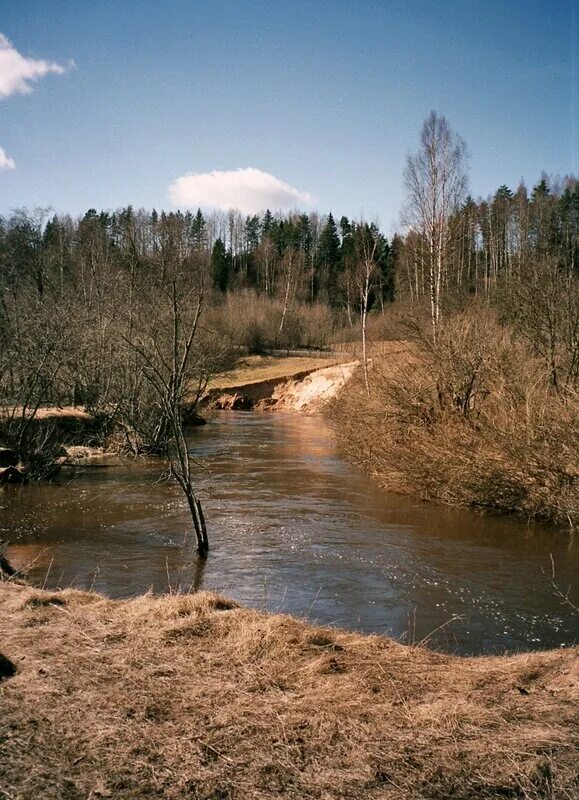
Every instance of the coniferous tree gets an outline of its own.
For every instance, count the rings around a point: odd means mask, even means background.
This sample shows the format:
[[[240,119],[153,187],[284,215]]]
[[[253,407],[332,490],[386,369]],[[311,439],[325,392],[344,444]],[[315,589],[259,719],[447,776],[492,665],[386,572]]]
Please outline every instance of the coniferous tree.
[[[574,187],[570,181],[566,187],[559,201],[557,210],[558,226],[558,246],[561,265],[569,275],[579,272],[579,182],[575,182]]]
[[[333,215],[330,213],[320,234],[316,256],[317,278],[317,294],[321,295],[333,306],[338,306],[341,301],[341,295],[339,282],[340,276],[340,241]]]
[[[274,222],[272,213],[268,208],[264,215],[263,220],[261,224],[262,237],[269,236],[271,228]]]
[[[395,300],[398,292],[398,285],[401,279],[400,273],[402,272],[403,261],[404,241],[400,235],[396,233],[392,238],[389,250],[390,272],[391,283],[392,299]]]
[[[371,223],[370,228],[376,242],[376,262],[377,270],[376,287],[377,299],[383,312],[384,310],[384,303],[393,301],[395,296],[394,289],[394,280],[389,241],[380,231],[375,223]]]
[[[352,225],[346,216],[342,216],[340,223],[341,240],[340,251],[341,294],[343,298],[348,323],[352,326],[354,322],[353,310],[356,304],[357,298],[357,293],[355,277],[356,265],[356,257]]]
[[[52,219],[47,222],[44,232],[42,241],[43,259],[46,263],[48,272],[51,274],[51,281],[59,286],[61,296],[64,291],[65,277],[70,274],[71,264],[71,245],[70,238],[65,227],[56,215]]]
[[[300,214],[297,225],[298,230],[299,248],[302,252],[309,256],[311,254],[313,239],[310,220],[307,214]]]
[[[243,258],[242,273],[246,283],[248,286],[255,287],[257,283],[257,267],[255,254],[260,242],[260,233],[261,223],[258,215],[247,216],[244,224],[243,233]]]
[[[197,252],[203,252],[207,247],[207,224],[200,208],[198,209],[196,214],[191,221],[191,236],[193,249]]]
[[[246,218],[245,225],[245,239],[248,252],[254,251],[259,245],[260,228],[261,224],[258,215],[254,215]]]
[[[215,243],[212,251],[211,260],[211,270],[212,280],[214,288],[222,293],[226,292],[229,286],[231,270],[231,255],[227,251],[224,243],[222,239],[218,238]]]

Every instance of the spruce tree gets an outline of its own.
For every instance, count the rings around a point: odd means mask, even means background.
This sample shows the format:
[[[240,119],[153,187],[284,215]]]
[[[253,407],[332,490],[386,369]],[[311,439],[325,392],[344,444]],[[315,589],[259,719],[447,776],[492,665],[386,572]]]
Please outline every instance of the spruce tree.
[[[259,216],[254,215],[246,217],[244,228],[245,254],[244,252],[245,264],[245,281],[248,286],[257,286],[257,276],[256,253],[260,240],[260,232],[261,222]]]
[[[224,243],[222,239],[218,238],[215,243],[212,251],[211,260],[211,270],[212,280],[214,288],[222,293],[226,292],[229,285],[231,266],[231,256],[227,251]]]
[[[343,271],[348,268],[354,257],[353,227],[347,217],[343,216],[340,221],[341,241],[340,250],[341,270]]]
[[[383,309],[384,302],[392,302],[395,298],[395,287],[394,278],[393,257],[388,239],[380,232],[378,232],[378,259],[379,283],[380,301]]]
[[[322,293],[331,305],[336,306],[340,304],[340,289],[339,285],[340,271],[340,241],[333,215],[330,213],[320,235],[316,259],[318,283],[318,293]]]
[[[260,222],[260,218],[256,215],[246,217],[245,226],[245,236],[248,253],[253,251],[259,246]]]
[[[270,235],[270,233],[274,220],[271,212],[268,208],[264,215],[261,227],[262,234],[262,238]]]
[[[198,209],[196,214],[191,222],[191,236],[193,248],[198,252],[205,250],[207,246],[207,225],[204,217],[200,209]]]
[[[313,239],[310,220],[308,214],[300,214],[298,222],[299,249],[304,253],[309,256],[311,252]]]

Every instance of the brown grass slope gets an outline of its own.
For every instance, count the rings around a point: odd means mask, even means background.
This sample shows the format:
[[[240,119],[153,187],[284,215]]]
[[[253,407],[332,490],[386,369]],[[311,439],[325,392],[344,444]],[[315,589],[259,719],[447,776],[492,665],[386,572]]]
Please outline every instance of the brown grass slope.
[[[296,798],[574,798],[579,792],[576,770],[578,675],[577,650],[487,658],[461,659],[399,644],[385,638],[317,628],[292,618],[244,609],[213,593],[116,601],[72,590],[54,594],[8,583],[0,584],[0,650],[16,664],[18,674],[0,683],[0,797],[10,800],[113,798],[186,798],[212,800],[282,797]]]
[[[335,431],[339,451],[346,459],[362,468],[388,490],[419,496],[425,500],[509,513],[572,527],[579,524],[579,393],[571,386],[555,391],[543,361],[535,357],[518,334],[501,324],[493,313],[483,308],[449,317],[434,344],[426,331],[417,331],[422,336],[405,348],[403,343],[375,354],[370,365],[368,390],[361,369],[332,403],[327,413]]]

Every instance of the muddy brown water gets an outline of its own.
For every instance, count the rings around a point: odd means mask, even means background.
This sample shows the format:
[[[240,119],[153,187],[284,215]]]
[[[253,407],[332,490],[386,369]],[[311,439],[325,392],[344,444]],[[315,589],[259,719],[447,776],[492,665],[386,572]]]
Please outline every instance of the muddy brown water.
[[[293,415],[222,412],[210,425],[190,431],[190,450],[211,470],[201,475],[212,550],[203,571],[195,565],[185,503],[174,486],[161,479],[162,465],[154,460],[87,469],[45,485],[11,486],[0,490],[0,538],[9,538],[8,558],[19,567],[29,566],[31,578],[48,588],[71,586],[91,588],[115,598],[190,587],[214,588],[250,606],[302,616],[316,622],[388,635],[458,653],[496,653],[569,645],[577,640],[579,617],[551,585],[553,564],[559,590],[577,604],[579,553],[578,540],[554,528],[423,503],[386,493],[337,457],[329,430],[320,418]]]

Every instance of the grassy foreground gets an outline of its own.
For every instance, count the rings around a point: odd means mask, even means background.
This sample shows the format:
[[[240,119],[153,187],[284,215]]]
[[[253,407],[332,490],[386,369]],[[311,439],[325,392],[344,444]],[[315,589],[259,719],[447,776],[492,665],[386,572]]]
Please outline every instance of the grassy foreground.
[[[16,664],[18,674],[0,683],[0,797],[4,800],[74,800],[82,798],[191,798],[197,800],[239,800],[281,796],[292,798],[575,798],[579,790],[576,770],[578,679],[578,650],[464,659],[400,645],[388,639],[317,628],[295,619],[244,609],[213,593],[116,601],[72,590],[50,593],[6,582],[0,584],[0,650]]]

